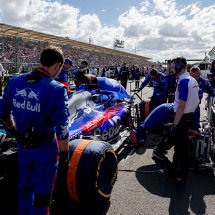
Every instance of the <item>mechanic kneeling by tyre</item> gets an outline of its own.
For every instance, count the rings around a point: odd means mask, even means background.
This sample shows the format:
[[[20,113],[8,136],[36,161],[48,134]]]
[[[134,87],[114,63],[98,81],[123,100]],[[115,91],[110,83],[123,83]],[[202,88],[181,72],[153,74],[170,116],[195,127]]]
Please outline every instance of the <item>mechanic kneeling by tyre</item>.
[[[61,49],[53,46],[49,46],[42,51],[40,59],[41,67],[37,68],[32,72],[11,78],[4,90],[3,98],[0,102],[0,115],[6,126],[16,137],[18,144],[18,156],[20,179],[18,190],[19,210],[19,215],[45,215],[49,214],[49,206],[52,200],[52,193],[55,180],[58,161],[58,153],[61,161],[58,171],[67,170],[69,161],[68,156],[69,149],[68,130],[68,114],[67,105],[68,97],[65,85],[57,83],[54,79],[59,73],[64,62],[63,54]],[[11,110],[15,121],[15,125],[11,117]],[[58,142],[61,150],[59,154]]]

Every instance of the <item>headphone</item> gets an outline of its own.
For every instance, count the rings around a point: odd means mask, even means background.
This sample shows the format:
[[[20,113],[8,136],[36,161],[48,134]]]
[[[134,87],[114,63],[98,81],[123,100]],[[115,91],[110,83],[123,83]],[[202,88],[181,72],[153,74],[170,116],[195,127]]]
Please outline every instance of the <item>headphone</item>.
[[[183,64],[181,60],[179,59],[181,58],[176,58],[175,65],[175,67],[176,73],[180,73],[181,72],[183,68]]]

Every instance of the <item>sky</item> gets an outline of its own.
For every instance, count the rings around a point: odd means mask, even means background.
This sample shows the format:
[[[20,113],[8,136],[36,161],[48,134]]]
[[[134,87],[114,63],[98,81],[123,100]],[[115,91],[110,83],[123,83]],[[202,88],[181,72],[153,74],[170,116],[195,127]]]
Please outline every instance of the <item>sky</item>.
[[[208,52],[215,46],[215,0],[203,0],[199,1],[191,0],[97,0],[11,0],[0,0],[0,22],[41,32],[61,36],[66,36],[72,39],[88,43],[90,37],[92,45],[93,44],[109,48],[113,48],[114,37],[124,41],[124,48],[119,50],[151,58],[152,61],[161,61],[182,55],[188,59],[203,59]]]

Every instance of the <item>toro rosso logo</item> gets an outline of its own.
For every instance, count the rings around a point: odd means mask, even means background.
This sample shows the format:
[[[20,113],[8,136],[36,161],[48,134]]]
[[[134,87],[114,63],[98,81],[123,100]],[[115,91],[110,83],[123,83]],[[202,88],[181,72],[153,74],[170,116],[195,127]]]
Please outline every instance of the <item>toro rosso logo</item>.
[[[20,96],[27,100],[34,98],[34,99],[38,100],[39,92],[37,94],[30,88],[26,88],[21,90],[16,89],[16,93],[15,96]]]
[[[75,109],[75,115],[71,116],[71,124],[77,119],[81,117],[84,113],[88,113],[88,115],[91,111],[92,110],[90,104],[89,105],[88,101],[86,101],[86,106],[83,107],[78,109],[75,107],[76,111]]]

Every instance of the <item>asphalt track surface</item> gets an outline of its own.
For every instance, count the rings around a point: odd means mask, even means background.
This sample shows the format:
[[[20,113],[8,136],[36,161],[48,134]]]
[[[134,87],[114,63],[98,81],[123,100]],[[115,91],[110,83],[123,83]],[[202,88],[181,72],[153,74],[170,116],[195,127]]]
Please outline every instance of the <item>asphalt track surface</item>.
[[[164,163],[152,158],[153,147],[156,143],[159,137],[154,135],[150,135],[145,145],[134,149],[132,147],[128,146],[118,152],[119,170],[117,180],[114,186],[111,198],[108,204],[99,208],[91,208],[77,203],[67,199],[60,202],[54,202],[51,208],[51,215],[125,215],[194,215],[192,214],[201,215],[215,215],[215,189],[214,170],[210,168],[192,171],[192,165],[189,174],[189,180],[187,184],[175,184],[167,181],[168,171],[164,169]],[[15,176],[8,180],[0,180],[0,215],[13,215],[18,214],[17,203],[17,196],[16,189],[17,185],[16,178]],[[143,89],[142,98],[145,98],[151,96],[153,88],[147,87]],[[204,105],[204,99],[201,105],[201,120],[205,120],[206,113],[203,109]],[[173,154],[173,148],[166,154],[170,161],[171,161]],[[133,150],[132,154],[129,153]],[[132,83],[132,89],[134,84]]]

